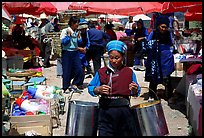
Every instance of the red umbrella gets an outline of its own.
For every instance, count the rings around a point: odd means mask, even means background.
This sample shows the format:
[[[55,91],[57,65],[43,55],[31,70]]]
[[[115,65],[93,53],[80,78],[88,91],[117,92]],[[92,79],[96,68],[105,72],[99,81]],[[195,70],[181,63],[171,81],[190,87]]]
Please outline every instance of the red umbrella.
[[[2,4],[2,18],[4,18],[10,20],[11,20],[11,16],[4,6]]]
[[[40,15],[41,13],[45,13],[47,15],[56,15],[57,13],[57,8],[50,2],[36,2],[40,4],[40,7],[35,11],[29,14],[36,15]]]
[[[187,12],[185,11],[194,12],[198,12],[202,13],[202,2],[164,2],[161,10],[161,14],[162,13],[166,14],[165,13],[180,12]]]
[[[161,11],[161,8],[162,4],[158,2],[76,2],[69,5],[69,9],[76,10],[86,10],[88,14],[89,13],[92,12],[100,14],[102,13],[107,14],[127,15],[132,15],[141,14],[153,12],[157,12]]]
[[[50,2],[57,8],[57,12],[62,12],[68,10],[69,5],[73,2]]]
[[[184,14],[185,20],[186,21],[202,21],[202,13],[193,13],[187,12]]]
[[[10,14],[21,14],[26,13],[30,14],[29,13],[34,11],[38,9],[40,6],[40,4],[35,2],[3,2],[2,5],[7,9]]]

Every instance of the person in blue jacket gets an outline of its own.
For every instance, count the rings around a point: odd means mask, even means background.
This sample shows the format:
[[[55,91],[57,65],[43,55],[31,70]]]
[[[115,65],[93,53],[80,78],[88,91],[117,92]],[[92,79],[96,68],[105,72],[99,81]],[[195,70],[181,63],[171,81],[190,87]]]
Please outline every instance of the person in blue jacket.
[[[104,32],[100,30],[97,30],[96,28],[96,24],[92,23],[90,23],[88,33],[90,42],[90,46],[88,50],[87,49],[87,53],[86,56],[88,61],[93,60],[94,74],[96,73],[101,66],[101,58],[103,55],[105,50],[104,49],[104,48],[106,45],[110,40],[110,36]]]
[[[80,18],[79,27],[78,25],[78,30],[80,31],[82,39],[82,43],[78,46],[82,48],[83,48],[83,52],[82,50],[79,55],[81,62],[82,67],[84,72],[83,72],[85,76],[85,69],[87,70],[86,73],[87,74],[91,74],[92,70],[91,71],[91,67],[88,62],[86,58],[86,51],[89,49],[90,43],[89,37],[87,29],[88,27],[88,23],[84,18]]]
[[[69,27],[62,30],[60,37],[62,46],[62,68],[63,72],[62,79],[63,80],[62,89],[66,92],[68,88],[70,92],[74,91],[81,92],[83,92],[78,89],[78,85],[79,86],[83,85],[84,75],[83,77],[83,72],[81,64],[81,61],[79,57],[79,52],[84,50],[84,49],[77,46],[81,43],[82,43],[82,39],[80,33],[77,29],[79,24],[79,18],[76,16],[72,16],[69,21],[69,24],[68,22]],[[72,85],[70,84],[73,78]]]
[[[148,32],[147,28],[145,28],[144,24],[142,19],[139,19],[136,23],[137,27],[134,32],[135,33],[134,37],[135,43],[134,49],[136,53],[135,54],[135,60],[136,60],[139,62],[135,64],[137,65],[141,65],[144,66],[142,62],[142,58],[143,59],[145,55],[145,51],[144,48],[146,47],[144,47],[147,41],[148,37]]]
[[[156,18],[156,26],[157,26],[156,30],[152,31],[149,36],[148,39],[149,48],[148,52],[146,65],[145,80],[146,81],[150,82],[149,87],[150,88],[149,95],[151,101],[153,99],[151,98],[156,98],[154,93],[150,90],[152,90],[157,93],[157,85],[162,83],[165,87],[165,95],[167,99],[171,98],[173,93],[173,89],[171,83],[171,79],[170,75],[174,70],[174,59],[173,54],[171,50],[172,45],[173,46],[171,33],[168,30],[169,24],[169,20],[167,16],[161,15]]]
[[[109,63],[107,66],[100,68],[93,78],[88,86],[88,91],[90,95],[95,97],[99,95],[99,121],[98,119],[99,136],[132,136],[136,135],[136,127],[133,114],[131,113],[130,106],[130,96],[139,96],[141,88],[137,82],[136,75],[130,67],[126,67],[123,63],[125,57],[125,53],[128,47],[121,41],[116,40],[112,40],[107,44],[106,49],[108,51],[109,59]]]

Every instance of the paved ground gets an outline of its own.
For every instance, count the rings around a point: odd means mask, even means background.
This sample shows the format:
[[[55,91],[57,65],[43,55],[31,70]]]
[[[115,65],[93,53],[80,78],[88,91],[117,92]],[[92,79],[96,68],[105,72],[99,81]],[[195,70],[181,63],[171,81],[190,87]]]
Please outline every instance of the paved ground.
[[[166,121],[168,127],[169,133],[167,136],[188,136],[189,134],[189,126],[188,121],[185,114],[185,101],[184,97],[180,96],[179,94],[175,93],[174,99],[174,103],[170,104],[162,98],[161,101]],[[52,61],[52,66],[49,68],[44,68],[43,71],[44,76],[47,78],[47,85],[52,86],[56,86],[61,87],[62,82],[62,78],[57,78],[56,71],[56,61]],[[64,136],[65,134],[66,128],[66,124],[68,108],[68,98],[71,94],[65,94],[66,100],[65,111],[66,111],[64,115],[60,115],[61,124],[58,128],[54,128],[53,131],[53,136]],[[76,93],[73,94],[72,99],[73,100],[90,101],[94,102],[98,102],[98,98],[97,97],[93,97],[89,95],[87,88],[86,88],[82,94]],[[142,89],[140,97],[134,98],[131,99],[131,104],[134,105],[144,102],[144,98],[147,94],[147,89]],[[144,82],[144,71],[135,71],[135,72],[137,76],[138,83],[142,86],[148,86],[148,82]],[[162,93],[164,88],[162,85],[158,85],[159,92],[158,96],[162,97]],[[86,78],[84,82],[84,86],[87,86],[91,79],[92,78]]]

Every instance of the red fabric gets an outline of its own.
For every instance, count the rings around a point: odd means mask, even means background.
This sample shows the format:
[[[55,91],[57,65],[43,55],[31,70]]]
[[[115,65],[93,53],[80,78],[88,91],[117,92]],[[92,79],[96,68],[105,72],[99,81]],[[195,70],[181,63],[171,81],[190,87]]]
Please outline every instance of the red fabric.
[[[164,13],[180,12],[186,12],[188,10],[190,12],[198,12],[202,13],[202,2],[164,2],[161,9],[161,13],[166,14]]]
[[[51,2],[51,4],[52,4],[56,7],[58,12],[63,11],[64,11],[68,10],[68,6],[73,2]]]
[[[36,56],[40,56],[40,48],[36,47],[35,46],[34,50],[36,54]]]
[[[158,2],[73,2],[73,3],[69,5],[69,9],[74,10],[86,10],[88,14],[89,13],[95,13],[102,14],[100,13],[109,14],[126,15],[126,16],[140,14],[144,14],[154,12],[160,12],[161,10],[162,4]]]
[[[101,30],[102,29],[100,25],[96,25],[96,29]]]
[[[2,48],[2,50],[4,50],[6,54],[7,57],[19,55],[22,55],[24,57],[28,57],[32,55],[33,54],[33,50],[20,50],[13,48]],[[39,53],[39,50],[37,50],[37,53]]]
[[[23,22],[21,18],[17,16],[16,19],[17,20],[13,23],[18,24],[23,24]],[[22,29],[23,29],[23,28],[22,27]]]
[[[22,22],[23,25],[26,21],[28,19],[26,17],[16,16],[16,21],[19,20]]]
[[[184,14],[185,20],[186,21],[202,21],[202,13],[193,13],[187,12]]]
[[[23,91],[22,96],[23,99],[26,95],[27,97],[27,99],[31,99],[32,97],[27,91]]]
[[[128,67],[124,67],[118,71],[116,72],[118,73],[113,74],[112,81],[112,88],[111,86],[112,91],[112,95],[122,95],[127,96],[131,94],[129,89],[129,85],[132,81],[132,70]],[[110,78],[110,74],[107,73],[107,67],[103,67],[98,70],[101,85],[102,84],[106,84],[107,86]]]
[[[4,6],[3,4],[2,7],[2,17],[7,19],[10,20],[11,19],[11,15],[10,14]]]
[[[17,101],[15,101],[18,106],[20,107],[22,103],[24,100],[25,99],[19,98],[17,99],[15,100]]]
[[[21,14],[25,13],[29,14],[29,13],[34,11],[38,9],[40,6],[40,4],[35,2],[3,2],[2,5],[4,5],[4,6],[10,14]]]
[[[10,14],[22,14],[24,13],[33,15],[37,15],[37,16],[44,12],[45,12],[46,15],[56,15],[57,13],[57,8],[50,2],[4,2],[3,4]]]
[[[39,15],[44,12],[46,15],[56,15],[57,13],[57,8],[50,2],[36,2],[40,4],[40,6],[37,10],[32,13],[32,15]]]
[[[26,112],[26,115],[34,115],[34,113],[30,111]]]
[[[203,66],[200,64],[194,64],[190,66],[187,70],[187,74],[190,74],[188,75],[195,73],[199,68],[199,67]]]
[[[116,33],[112,30],[106,30],[106,34],[108,34],[109,35],[111,40],[117,40],[117,38]]]

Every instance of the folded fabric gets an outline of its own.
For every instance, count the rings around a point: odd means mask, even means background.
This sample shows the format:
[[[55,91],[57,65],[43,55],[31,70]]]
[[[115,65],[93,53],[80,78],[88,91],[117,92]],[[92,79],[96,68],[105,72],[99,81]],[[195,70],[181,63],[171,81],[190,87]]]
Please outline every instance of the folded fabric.
[[[189,75],[194,73],[198,71],[198,69],[203,65],[199,64],[194,64],[190,66],[187,70],[187,74],[189,74]]]

